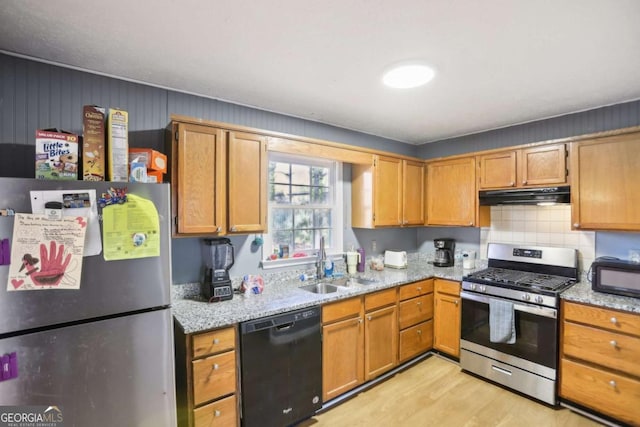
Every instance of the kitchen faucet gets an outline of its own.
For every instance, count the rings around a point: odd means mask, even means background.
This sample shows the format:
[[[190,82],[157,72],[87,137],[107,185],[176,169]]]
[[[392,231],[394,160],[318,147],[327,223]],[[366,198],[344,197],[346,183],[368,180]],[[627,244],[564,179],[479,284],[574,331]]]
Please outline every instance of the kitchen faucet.
[[[325,239],[323,235],[320,239],[320,247],[317,255],[316,264],[316,278],[320,279],[325,277],[324,271],[324,267],[326,259],[325,244]]]

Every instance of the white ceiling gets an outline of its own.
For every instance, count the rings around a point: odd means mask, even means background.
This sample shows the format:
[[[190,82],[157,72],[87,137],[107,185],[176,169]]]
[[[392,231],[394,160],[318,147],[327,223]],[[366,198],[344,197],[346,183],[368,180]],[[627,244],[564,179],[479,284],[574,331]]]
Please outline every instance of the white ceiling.
[[[91,0],[0,0],[0,50],[142,82],[327,123],[414,144],[491,129],[640,98],[640,0],[182,0],[164,0],[111,2]],[[429,85],[410,90],[387,89],[381,83],[381,73],[393,63],[412,59],[424,60],[436,68],[436,77]]]

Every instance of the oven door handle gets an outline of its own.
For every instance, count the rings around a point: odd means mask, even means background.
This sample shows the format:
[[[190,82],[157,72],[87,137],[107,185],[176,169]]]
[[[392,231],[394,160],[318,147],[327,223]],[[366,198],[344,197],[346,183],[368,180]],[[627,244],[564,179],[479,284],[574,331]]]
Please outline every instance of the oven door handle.
[[[545,307],[531,304],[525,304],[506,299],[475,294],[464,291],[461,291],[460,295],[462,299],[471,300],[482,303],[489,304],[490,299],[494,299],[513,303],[514,310],[519,311],[550,318],[557,318],[557,310],[552,308]]]

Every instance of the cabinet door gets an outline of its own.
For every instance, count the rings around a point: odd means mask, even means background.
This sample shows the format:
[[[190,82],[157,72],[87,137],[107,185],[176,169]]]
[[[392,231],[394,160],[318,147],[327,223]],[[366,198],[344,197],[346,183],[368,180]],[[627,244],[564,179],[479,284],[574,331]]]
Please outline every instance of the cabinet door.
[[[435,298],[434,329],[434,348],[455,357],[459,357],[460,351],[460,301],[459,297],[446,294],[436,293]]]
[[[368,380],[374,378],[396,366],[398,358],[397,351],[397,338],[398,334],[397,323],[397,310],[395,305],[376,310],[365,314],[365,379]]]
[[[507,151],[503,152],[484,155],[478,157],[480,178],[479,181],[479,189],[502,188],[512,187],[516,186],[516,151]]]
[[[452,159],[427,164],[427,224],[432,225],[447,225],[470,226],[476,225],[476,215],[477,197],[475,179],[475,158],[471,157]]]
[[[237,132],[229,132],[228,137],[228,217],[229,233],[240,233],[265,232],[267,228],[267,199],[266,195],[267,165],[266,137],[259,135]]]
[[[564,144],[557,144],[530,148],[521,150],[521,165],[520,169],[521,175],[521,185],[525,186],[536,185],[563,184],[567,182],[566,156],[567,156],[566,148]]]
[[[425,166],[423,162],[403,161],[403,225],[424,225],[424,194],[425,172]]]
[[[638,165],[640,165],[640,134],[635,133],[602,138],[591,141],[578,142],[572,149],[571,160],[571,175],[572,219],[573,227],[579,229],[622,230],[635,231],[640,230],[640,191],[638,191]]]
[[[364,346],[363,322],[361,317],[348,319],[323,326],[323,344],[322,348],[323,360],[323,401],[327,401],[363,383],[364,379]]]
[[[375,160],[374,207],[374,226],[400,226],[402,223],[402,160],[396,158],[377,156]]]
[[[224,169],[224,148],[222,142],[222,131],[215,128],[192,124],[178,123],[176,133],[177,141],[173,151],[174,155],[172,173],[175,212],[177,216],[177,234],[206,234],[219,233],[224,230],[224,198],[219,197],[220,193],[225,194]]]

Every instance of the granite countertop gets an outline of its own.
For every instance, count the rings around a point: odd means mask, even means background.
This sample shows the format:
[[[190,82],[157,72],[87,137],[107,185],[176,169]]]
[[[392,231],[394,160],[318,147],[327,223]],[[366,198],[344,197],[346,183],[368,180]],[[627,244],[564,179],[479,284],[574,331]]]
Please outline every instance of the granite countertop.
[[[486,262],[478,261],[474,270],[465,270],[461,266],[449,267],[435,267],[425,261],[410,263],[407,269],[398,269],[386,268],[382,271],[372,271],[367,267],[365,273],[358,273],[355,277],[377,280],[376,283],[368,285],[350,284],[344,279],[325,279],[321,281],[340,285],[338,292],[326,294],[316,294],[299,288],[304,285],[318,281],[300,281],[299,277],[279,280],[265,276],[265,284],[263,293],[258,295],[246,294],[235,294],[231,300],[212,303],[205,302],[199,295],[199,284],[172,285],[172,313],[187,334],[200,332],[245,321],[327,303],[433,277],[460,281],[464,275],[486,267]]]
[[[591,283],[586,280],[583,280],[562,293],[561,298],[568,301],[583,303],[635,313],[640,313],[640,298],[621,296],[593,291],[591,287]]]

